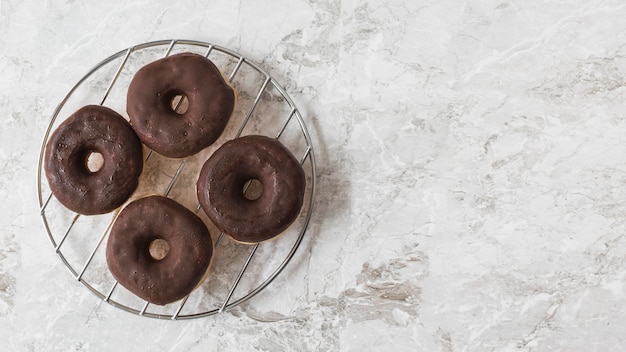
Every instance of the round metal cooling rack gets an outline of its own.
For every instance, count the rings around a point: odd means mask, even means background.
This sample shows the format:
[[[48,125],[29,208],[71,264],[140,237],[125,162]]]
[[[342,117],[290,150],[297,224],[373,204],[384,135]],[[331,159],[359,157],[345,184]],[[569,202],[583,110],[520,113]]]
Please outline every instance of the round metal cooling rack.
[[[229,49],[208,43],[189,40],[164,40],[140,44],[121,51],[103,60],[80,79],[61,101],[52,115],[41,146],[37,175],[38,197],[42,221],[55,252],[74,278],[105,302],[128,312],[148,317],[177,320],[209,316],[232,308],[252,298],[268,286],[285,268],[296,252],[308,227],[312,212],[315,192],[315,160],[310,137],[300,112],[282,86],[263,69],[247,58]],[[106,240],[118,210],[105,215],[85,216],[71,212],[57,201],[50,190],[43,172],[43,158],[46,145],[52,130],[79,107],[90,104],[107,105],[125,116],[126,91],[129,81],[138,69],[148,63],[177,52],[195,52],[206,56],[218,66],[238,92],[237,106],[225,131],[215,144],[196,156],[184,159],[168,159],[146,149],[144,168],[139,188],[129,201],[150,194],[158,193],[177,200],[201,216],[214,236],[214,257],[209,274],[202,284],[182,300],[163,306],[156,306],[140,299],[118,284],[108,270],[105,255]],[[303,209],[294,224],[276,239],[252,245],[239,243],[219,232],[202,212],[195,196],[195,179],[203,163],[213,151],[226,141],[247,134],[263,134],[279,139],[300,161],[308,178]]]

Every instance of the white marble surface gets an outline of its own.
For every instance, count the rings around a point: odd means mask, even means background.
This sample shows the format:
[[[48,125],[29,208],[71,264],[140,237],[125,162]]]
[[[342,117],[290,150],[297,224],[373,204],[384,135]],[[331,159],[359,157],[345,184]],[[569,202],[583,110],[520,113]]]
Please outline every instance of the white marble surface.
[[[479,1],[237,1],[68,1],[0,0],[0,191],[0,351],[328,351],[621,351],[626,344],[626,102],[626,4],[620,0],[552,1],[483,0]],[[318,186],[316,208],[305,241],[286,271],[262,294],[234,310],[211,317],[186,321],[164,321],[135,316],[102,302],[72,278],[55,255],[39,219],[35,179],[39,147],[50,116],[60,99],[86,70],[105,57],[137,43],[168,38],[193,39],[223,45],[252,58],[279,80],[301,108],[316,147]]]

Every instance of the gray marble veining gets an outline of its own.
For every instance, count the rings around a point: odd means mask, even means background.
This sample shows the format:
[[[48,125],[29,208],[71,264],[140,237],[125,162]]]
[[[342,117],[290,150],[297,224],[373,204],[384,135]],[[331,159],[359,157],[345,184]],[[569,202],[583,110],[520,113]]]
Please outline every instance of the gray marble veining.
[[[626,3],[618,0],[564,1],[483,0],[479,1],[426,0],[344,1],[205,2],[127,1],[119,2],[0,0],[0,195],[0,349],[26,351],[98,351],[121,350],[184,351],[620,351],[626,343],[626,221],[626,117]],[[231,312],[193,321],[169,322],[134,316],[103,303],[70,277],[55,255],[39,222],[35,182],[37,155],[50,114],[74,82],[99,60],[136,43],[169,38],[197,39],[229,47],[258,62],[283,84],[301,109],[316,147],[318,186],[315,212],[304,242],[287,270],[257,297]]]

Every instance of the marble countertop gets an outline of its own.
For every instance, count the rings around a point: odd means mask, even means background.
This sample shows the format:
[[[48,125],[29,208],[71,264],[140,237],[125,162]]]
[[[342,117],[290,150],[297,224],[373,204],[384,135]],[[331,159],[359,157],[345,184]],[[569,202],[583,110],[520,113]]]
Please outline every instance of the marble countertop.
[[[0,347],[3,351],[506,351],[621,351],[626,344],[626,45],[626,5],[622,0],[530,1],[492,0],[470,1],[435,0],[234,2],[228,1],[123,1],[119,2],[0,0],[0,190],[4,199],[0,204]],[[48,240],[39,216],[36,182],[38,152],[52,112],[69,89],[91,67],[109,55],[139,43],[174,38],[205,41],[233,49],[259,64],[281,83],[299,107],[312,138],[317,161],[315,209],[303,242],[284,272],[258,296],[227,312],[204,318],[169,322],[130,314],[101,301],[68,274]]]

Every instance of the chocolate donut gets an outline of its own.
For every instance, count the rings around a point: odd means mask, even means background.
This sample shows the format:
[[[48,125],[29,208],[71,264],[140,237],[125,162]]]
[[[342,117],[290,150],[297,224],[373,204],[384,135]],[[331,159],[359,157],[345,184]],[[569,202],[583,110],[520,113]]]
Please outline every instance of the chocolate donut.
[[[45,173],[51,190],[55,197],[67,208],[78,213],[89,215],[107,213],[122,205],[136,189],[143,166],[142,146],[137,136],[126,120],[114,111],[103,106],[89,105],[78,110],[57,127],[47,142],[45,154]],[[103,158],[102,165],[87,165],[91,158],[99,155]]]
[[[121,211],[113,224],[107,244],[106,253],[107,264],[111,272],[120,284],[139,297],[153,304],[164,305],[180,299],[189,294],[201,281],[208,269],[213,253],[212,241],[208,230],[200,218],[189,210],[172,199],[161,196],[149,196],[132,202]],[[151,250],[158,242],[169,248],[164,255],[155,255]]]
[[[133,77],[127,92],[127,111],[133,128],[143,143],[156,152],[167,157],[180,158],[192,155],[212,144],[222,133],[233,111],[236,98],[235,92],[224,79],[216,66],[208,59],[200,55],[189,53],[182,53],[158,60],[143,67]],[[188,108],[182,113],[177,112],[173,99],[181,96],[187,98]]]
[[[298,216],[303,203],[306,183],[304,172],[300,164],[291,153],[277,140],[264,136],[250,135],[226,142],[206,161],[201,170],[197,185],[197,195],[202,208],[216,226],[237,241],[248,243],[257,243],[274,237],[286,229]],[[244,188],[250,180],[256,180],[260,182],[262,189],[258,198],[250,199],[244,194]]]

